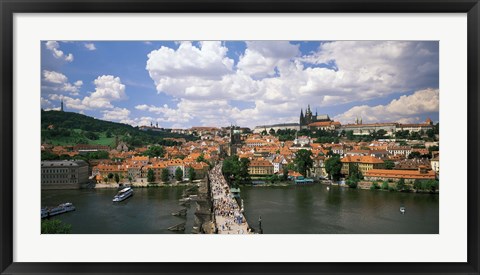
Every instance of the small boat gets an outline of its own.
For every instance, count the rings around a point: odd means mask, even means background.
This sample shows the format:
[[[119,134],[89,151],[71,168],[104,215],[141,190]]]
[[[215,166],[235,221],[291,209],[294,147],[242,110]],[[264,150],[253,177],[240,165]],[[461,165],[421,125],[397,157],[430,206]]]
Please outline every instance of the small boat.
[[[185,207],[184,209],[182,209],[176,212],[175,212],[170,213],[174,216],[186,216],[187,210]]]
[[[185,222],[169,227],[168,230],[173,231],[183,231],[185,230],[185,226],[186,222]]]
[[[48,209],[46,208],[42,208],[41,211],[41,217],[42,219],[48,217]]]
[[[188,202],[192,200],[190,197],[187,197],[179,199],[179,202]]]
[[[113,201],[114,202],[119,202],[124,200],[132,196],[133,194],[133,189],[130,187],[126,187],[121,190],[114,196]]]
[[[57,207],[49,208],[42,208],[41,211],[41,218],[45,218],[50,217],[68,212],[76,210],[72,203],[69,202],[58,205]]]
[[[406,210],[406,208],[402,206],[401,208],[400,206],[400,212],[403,214],[405,214]]]

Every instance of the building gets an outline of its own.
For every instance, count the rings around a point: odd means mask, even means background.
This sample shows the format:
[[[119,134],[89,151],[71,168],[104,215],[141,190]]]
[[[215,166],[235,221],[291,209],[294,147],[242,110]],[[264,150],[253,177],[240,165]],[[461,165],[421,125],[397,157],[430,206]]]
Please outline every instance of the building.
[[[268,133],[269,133],[272,128],[276,133],[279,130],[292,130],[299,131],[300,129],[300,125],[297,123],[284,123],[282,124],[264,125],[256,126],[253,131],[253,133],[261,133],[264,131]]]
[[[435,180],[436,178],[435,172],[433,170],[429,170],[420,168],[417,170],[394,170],[378,169],[374,169],[367,171],[364,175],[365,180],[374,181],[379,181],[377,180],[383,181],[387,180],[396,181],[403,179],[409,183],[414,182],[414,180]]]
[[[385,134],[385,136],[392,136],[396,133],[397,125],[396,123],[380,123],[364,124],[360,122],[359,122],[355,124],[350,124],[344,125],[338,128],[341,131],[346,131],[344,132],[352,131],[353,135],[358,136],[366,135],[383,130]]]
[[[407,157],[409,156],[412,151],[412,148],[409,146],[390,146],[386,148],[389,153],[390,154],[394,156],[401,155]]]
[[[78,144],[73,147],[73,151],[79,152],[81,154],[91,152],[106,151],[110,151],[110,147],[108,146],[103,145],[85,144]]]
[[[318,122],[314,122],[307,125],[309,130],[316,130],[333,131],[338,130],[341,126],[340,122],[332,121],[322,121]]]
[[[381,159],[376,158],[371,156],[347,156],[341,159],[342,165],[341,173],[344,175],[348,176],[350,171],[351,166],[354,165],[358,166],[359,171],[363,174],[364,176],[367,171],[374,169],[383,169],[384,167],[384,161]]]
[[[41,181],[42,189],[69,188],[79,188],[81,184],[85,184],[88,183],[89,177],[89,169],[88,165],[85,161],[81,160],[76,161],[66,160],[62,160],[58,161],[41,161]]]
[[[316,178],[327,178],[327,173],[325,167],[325,156],[317,156],[313,158],[313,166],[310,170],[310,172],[309,176]]]
[[[255,159],[251,161],[249,166],[248,171],[250,175],[269,175],[274,174],[274,167],[269,161],[260,159]]]
[[[409,133],[416,132],[425,132],[428,130],[433,129],[433,123],[429,117],[424,123],[414,124],[387,123],[379,123],[363,124],[361,119],[357,118],[354,124],[349,124],[343,125],[338,128],[339,131],[352,131],[354,135],[366,135],[383,130],[385,136],[395,136],[396,131],[409,131]]]
[[[316,112],[314,116],[312,112],[310,109],[310,105],[309,104],[305,112],[305,116],[303,113],[303,109],[301,110],[299,122],[300,128],[300,130],[304,129],[308,129],[310,124],[318,122],[330,122],[331,120],[328,115],[320,115]]]
[[[437,174],[439,174],[439,158],[437,155],[436,157],[431,159],[430,162],[432,170]]]

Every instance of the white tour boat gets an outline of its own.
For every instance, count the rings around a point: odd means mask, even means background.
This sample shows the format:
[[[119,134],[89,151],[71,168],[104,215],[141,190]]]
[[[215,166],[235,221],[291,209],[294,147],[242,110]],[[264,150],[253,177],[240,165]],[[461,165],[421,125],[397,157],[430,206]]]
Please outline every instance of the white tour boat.
[[[57,207],[49,208],[42,208],[41,211],[41,218],[45,218],[50,217],[75,210],[75,206],[73,206],[73,204],[69,202],[58,205]]]
[[[114,202],[119,202],[124,200],[133,195],[133,189],[131,187],[128,187],[124,188],[117,193],[118,194],[114,196],[113,201]]]

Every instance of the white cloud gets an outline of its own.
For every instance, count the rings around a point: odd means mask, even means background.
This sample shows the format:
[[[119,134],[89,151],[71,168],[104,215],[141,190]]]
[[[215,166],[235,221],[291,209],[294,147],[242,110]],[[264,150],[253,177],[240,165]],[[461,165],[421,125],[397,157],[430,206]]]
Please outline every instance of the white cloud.
[[[125,91],[125,85],[121,83],[120,77],[115,77],[111,75],[104,75],[98,77],[94,82],[96,87],[94,92],[89,96],[83,97],[82,104],[88,108],[92,109],[105,108],[113,108],[112,101],[118,101],[127,99]]]
[[[178,96],[182,96],[188,93],[188,89],[200,89],[203,87],[207,87],[215,81],[221,80],[223,76],[227,75],[232,73],[234,61],[226,56],[228,49],[219,42],[213,41],[199,42],[198,47],[189,42],[181,42],[176,50],[166,47],[162,47],[149,53],[146,68],[155,84],[156,88],[159,93],[163,92],[170,95]]]
[[[70,53],[68,54],[64,54],[64,53],[61,49],[60,51],[60,46],[58,42],[56,41],[46,41],[45,44],[46,48],[51,51],[53,56],[57,59],[61,59],[66,61],[68,62],[72,62],[74,58],[73,56],[74,55]]]
[[[439,111],[439,89],[424,89],[416,92],[408,96],[405,95],[401,96],[397,99],[392,100],[389,104],[385,105],[370,106],[364,105],[354,107],[342,114],[336,116],[333,118],[345,124],[348,123],[353,123],[357,117],[362,118],[363,123],[386,122],[391,122],[410,123],[422,121],[426,120],[425,114]]]
[[[272,76],[276,74],[276,69],[278,70],[289,63],[291,59],[292,59],[300,54],[299,46],[290,44],[288,41],[251,41],[247,43],[247,48],[244,55],[240,57],[237,67],[249,75],[255,77],[261,77]]]
[[[63,96],[56,94],[49,94],[49,100],[59,100],[64,99],[65,107],[77,110],[107,109],[113,109],[114,107],[111,102],[125,100],[128,98],[125,92],[125,85],[122,84],[120,78],[109,75],[103,75],[94,80],[94,83],[96,87],[94,92],[82,99]],[[76,81],[74,85],[64,85],[64,90],[73,89],[84,83],[81,81]],[[77,95],[72,93],[71,93],[73,95]]]
[[[103,115],[102,119],[112,121],[119,121],[128,120],[129,118],[130,112],[129,110],[125,108],[120,108],[116,107],[111,110],[106,110],[100,111],[104,114]]]
[[[90,51],[95,51],[96,49],[95,44],[93,43],[84,43],[84,47]]]
[[[137,109],[162,114],[167,121],[176,120],[164,114],[186,114],[204,124],[228,124],[230,120],[243,125],[252,126],[260,124],[298,121],[299,109],[309,104],[313,107],[333,106],[353,102],[359,102],[430,87],[438,88],[438,42],[371,41],[343,41],[322,43],[316,51],[302,57],[298,46],[286,41],[255,41],[246,43],[247,47],[236,65],[226,54],[228,49],[219,42],[203,42],[198,45],[187,42],[179,43],[179,49],[163,47],[149,54],[146,67],[159,92],[169,95],[179,102],[176,107],[137,106]],[[235,107],[237,101],[246,102],[248,107]],[[186,117],[177,120],[185,121]]]
[[[72,95],[78,95],[78,94],[83,83],[81,80],[78,80],[72,84],[69,82],[67,77],[61,73],[53,71],[44,70],[43,72],[42,87],[42,91],[47,92],[67,92]]]

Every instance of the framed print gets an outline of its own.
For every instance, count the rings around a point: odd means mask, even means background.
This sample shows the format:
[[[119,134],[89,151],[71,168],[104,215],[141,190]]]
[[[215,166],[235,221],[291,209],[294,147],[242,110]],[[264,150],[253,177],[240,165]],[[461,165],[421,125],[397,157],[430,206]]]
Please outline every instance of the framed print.
[[[336,2],[316,1],[296,3],[289,1],[149,1],[145,2],[121,1],[48,2],[40,1],[2,1],[1,76],[1,246],[0,269],[2,274],[37,273],[189,273],[289,273],[419,273],[478,274],[478,76],[478,1],[375,2],[347,1]]]

